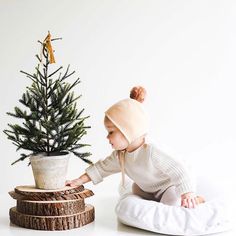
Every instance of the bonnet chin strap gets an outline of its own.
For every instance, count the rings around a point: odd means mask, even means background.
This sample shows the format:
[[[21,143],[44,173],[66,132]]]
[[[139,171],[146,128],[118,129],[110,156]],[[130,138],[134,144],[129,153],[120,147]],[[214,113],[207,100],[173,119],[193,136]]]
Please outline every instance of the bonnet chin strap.
[[[125,180],[125,168],[124,170],[125,164],[125,156],[126,150],[119,150],[118,153],[118,157],[120,165],[122,177],[122,185],[124,188]]]
[[[124,188],[125,180],[125,154],[127,150],[125,149],[123,150],[118,150],[118,152],[117,153],[120,165],[121,172],[122,176],[122,185]],[[139,147],[144,146],[142,145],[146,146],[145,142],[145,138]]]

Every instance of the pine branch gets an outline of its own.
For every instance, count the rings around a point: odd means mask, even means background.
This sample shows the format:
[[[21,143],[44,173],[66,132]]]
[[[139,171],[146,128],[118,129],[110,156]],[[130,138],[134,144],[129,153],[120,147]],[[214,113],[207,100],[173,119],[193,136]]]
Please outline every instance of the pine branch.
[[[60,80],[60,82],[61,82],[69,77],[75,73],[75,71],[74,71],[69,74],[68,74],[70,66],[71,65],[68,65],[65,73]]]
[[[94,163],[88,159],[86,158],[92,155],[90,154],[92,153],[87,152],[85,153],[81,153],[74,151],[72,151],[73,154],[81,159],[87,163],[91,165],[92,164]]]
[[[62,66],[60,67],[49,75],[48,78],[52,76],[62,69],[63,67]]]
[[[13,165],[20,161],[24,161],[26,158],[30,157],[30,155],[34,154],[32,153],[31,153],[27,155],[25,154],[21,154],[21,157],[15,161],[10,164]]]
[[[21,70],[20,72],[26,75],[27,75],[28,78],[32,78],[33,80],[37,80],[37,77],[34,76],[28,73]]]
[[[39,62],[41,63],[42,61],[38,54],[35,55]]]
[[[55,38],[51,39],[51,41],[60,40],[62,40],[62,38]]]

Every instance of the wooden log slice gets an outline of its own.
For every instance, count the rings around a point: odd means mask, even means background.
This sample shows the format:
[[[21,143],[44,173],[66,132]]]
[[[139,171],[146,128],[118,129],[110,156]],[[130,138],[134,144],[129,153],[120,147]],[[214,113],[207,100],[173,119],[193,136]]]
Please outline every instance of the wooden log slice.
[[[63,195],[48,195],[44,196],[36,194],[29,195],[25,195],[18,193],[17,193],[14,191],[9,192],[9,194],[13,199],[20,200],[38,201],[47,201],[64,200],[82,199],[95,195],[94,194],[91,190],[85,189],[83,191],[75,193]]]
[[[86,210],[77,214],[65,216],[36,216],[23,214],[17,211],[15,207],[11,208],[9,212],[10,216],[10,220],[13,224],[26,228],[40,230],[47,230],[51,231],[56,230],[67,230],[80,227],[85,225],[94,221],[95,216],[94,207],[91,205],[86,205],[85,209]]]
[[[72,215],[76,214],[85,210],[85,206],[84,199],[80,200],[81,199],[74,199],[76,200],[71,200],[51,201],[37,201],[17,200],[17,211],[21,213],[29,215],[44,216],[57,216],[68,215]]]
[[[65,195],[72,194],[80,192],[84,190],[84,186],[82,185],[75,187],[65,186],[65,187],[61,189],[51,190],[38,189],[34,186],[28,185],[30,186],[19,186],[15,187],[15,192],[26,196],[32,196],[36,195],[43,198],[46,197],[44,198],[55,196],[60,196]]]

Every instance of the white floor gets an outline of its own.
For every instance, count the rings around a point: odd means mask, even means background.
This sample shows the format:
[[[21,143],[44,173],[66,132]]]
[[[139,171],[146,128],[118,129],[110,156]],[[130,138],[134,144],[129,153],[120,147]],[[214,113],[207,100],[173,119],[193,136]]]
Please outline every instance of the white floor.
[[[126,226],[117,221],[114,209],[117,201],[118,197],[117,193],[109,195],[100,193],[93,197],[86,199],[86,202],[95,206],[95,221],[83,227],[67,231],[40,231],[21,228],[10,223],[8,213],[10,207],[15,206],[15,201],[7,194],[0,194],[0,235],[6,236],[10,235],[14,236],[15,235],[19,236],[21,235],[28,236],[32,236],[32,232],[36,235],[44,235],[48,233],[52,234],[61,235],[68,235],[97,236],[101,235],[104,236],[108,236],[118,235],[122,236],[145,235],[159,235],[159,234],[146,231]],[[236,235],[236,231],[232,229],[232,231],[214,235],[225,236],[231,236]]]

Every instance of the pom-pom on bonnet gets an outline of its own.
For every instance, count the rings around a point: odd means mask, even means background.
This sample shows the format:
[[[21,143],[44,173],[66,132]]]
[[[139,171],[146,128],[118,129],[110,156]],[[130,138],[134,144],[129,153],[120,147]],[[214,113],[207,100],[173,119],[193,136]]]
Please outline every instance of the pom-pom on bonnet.
[[[142,103],[145,99],[146,94],[146,90],[141,86],[137,86],[132,89],[130,93],[130,98],[122,100],[116,103],[109,108],[105,113],[105,114],[110,121],[121,131],[128,141],[130,143],[142,136],[146,134],[148,129],[148,119],[143,107]]]

